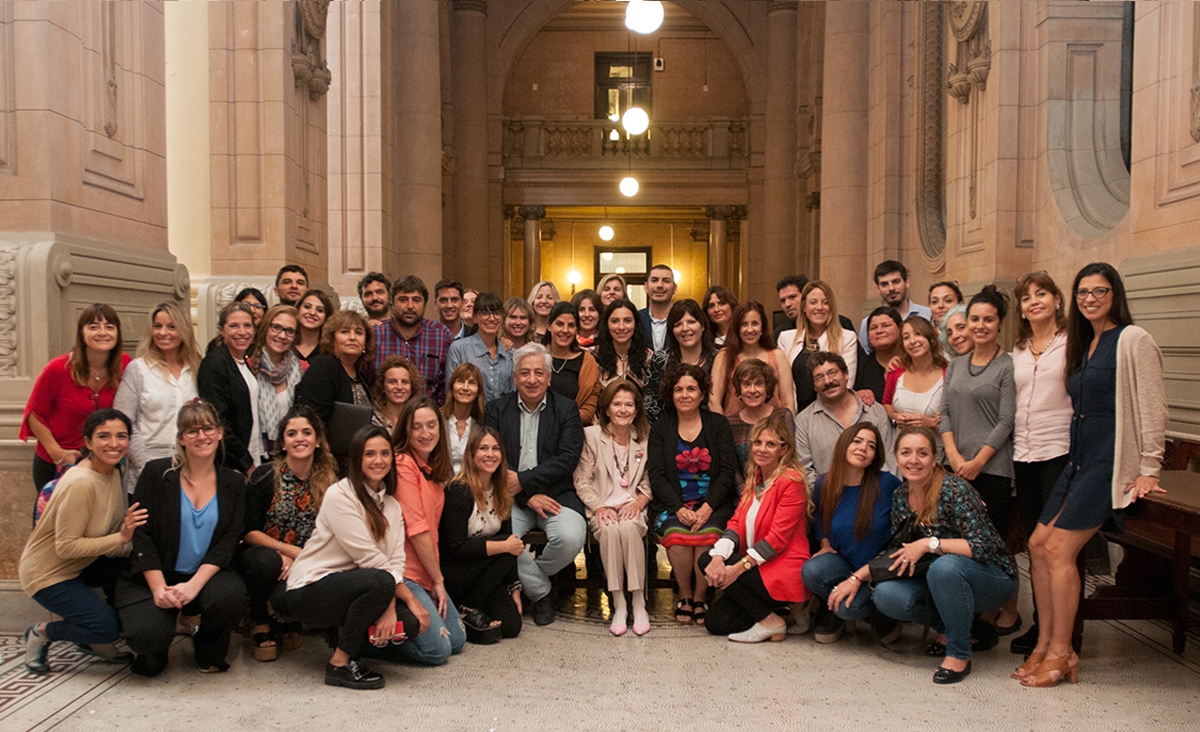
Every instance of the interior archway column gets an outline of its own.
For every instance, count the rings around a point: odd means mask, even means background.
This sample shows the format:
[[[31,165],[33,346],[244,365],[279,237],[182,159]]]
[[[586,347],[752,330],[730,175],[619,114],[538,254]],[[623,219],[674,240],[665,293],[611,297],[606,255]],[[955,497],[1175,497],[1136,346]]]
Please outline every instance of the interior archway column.
[[[492,287],[488,251],[489,226],[487,213],[492,210],[480,203],[488,200],[487,121],[486,79],[487,75],[487,4],[486,0],[453,0],[451,22],[451,81],[453,108],[454,171],[452,204],[454,252],[445,271],[473,287],[487,289]]]
[[[535,283],[541,280],[541,222],[545,215],[545,206],[524,205],[519,207],[518,212],[524,221],[524,264],[523,268],[524,278],[519,293],[527,293]]]

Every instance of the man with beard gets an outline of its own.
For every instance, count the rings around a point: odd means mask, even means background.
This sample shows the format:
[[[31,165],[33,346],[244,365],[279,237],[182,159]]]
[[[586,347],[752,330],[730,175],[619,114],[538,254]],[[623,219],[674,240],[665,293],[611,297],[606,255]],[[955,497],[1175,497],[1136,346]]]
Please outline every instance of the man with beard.
[[[300,301],[308,291],[308,277],[305,269],[298,265],[289,264],[281,267],[277,274],[275,282],[275,294],[280,304],[294,307],[298,307]]]
[[[424,379],[426,395],[440,405],[445,400],[445,370],[450,345],[453,339],[449,329],[442,324],[424,317],[428,294],[427,287],[420,278],[410,275],[396,280],[392,287],[392,316],[374,329],[376,350],[374,361],[377,370],[391,354],[401,355],[415,365]]]
[[[390,313],[389,290],[389,283],[385,275],[379,272],[370,272],[357,283],[357,290],[367,314],[368,321],[371,326],[377,326],[388,320]]]
[[[872,422],[879,430],[885,455],[885,470],[895,473],[893,426],[882,405],[877,403],[867,407],[859,396],[847,388],[849,369],[841,355],[828,352],[816,352],[809,357],[808,364],[818,398],[797,416],[795,426],[797,456],[804,468],[806,485],[813,486],[818,476],[827,472],[832,462],[834,447],[841,433],[848,427],[862,421]]]
[[[902,322],[911,314],[916,314],[932,322],[932,312],[928,307],[911,301],[908,296],[909,286],[908,270],[900,261],[887,260],[877,265],[874,271],[874,280],[880,295],[883,306],[894,308],[899,313]],[[869,354],[873,350],[868,341],[868,316],[861,321],[859,332],[859,341],[864,351]]]
[[[664,264],[655,264],[649,271],[644,287],[649,306],[639,311],[643,324],[652,338],[652,347],[654,351],[665,351],[667,341],[667,319],[671,309],[672,301],[677,289],[672,268]]]

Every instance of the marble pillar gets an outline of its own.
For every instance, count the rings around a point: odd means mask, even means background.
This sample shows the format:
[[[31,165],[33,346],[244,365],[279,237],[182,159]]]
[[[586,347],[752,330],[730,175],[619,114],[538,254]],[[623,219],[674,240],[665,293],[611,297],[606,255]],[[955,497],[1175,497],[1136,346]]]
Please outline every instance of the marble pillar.
[[[541,206],[534,206],[526,205],[519,207],[518,213],[524,221],[523,280],[518,292],[522,294],[529,292],[535,283],[541,281],[541,245],[542,241],[541,224],[542,220],[545,216],[545,208]]]
[[[870,274],[867,261],[868,115],[868,55],[869,3],[841,1],[826,3],[822,116],[820,218],[820,277],[828,282],[837,295],[840,311],[856,322],[867,296]]]
[[[385,269],[393,278],[409,274],[417,275],[431,288],[442,275],[443,262],[442,223],[442,159],[440,39],[438,2],[383,2],[381,8],[381,20],[386,32],[383,50],[384,138],[391,141],[391,155],[383,163],[391,168],[393,179],[388,200],[393,219],[396,242],[389,261],[384,262]]]
[[[731,282],[728,265],[728,243],[727,239],[728,221],[731,212],[729,206],[706,206],[705,214],[709,221],[707,261],[708,278],[709,286]]]
[[[487,99],[487,67],[486,40],[487,0],[453,0],[451,20],[451,81],[453,108],[454,177],[453,182],[453,243],[454,255],[445,268],[447,276],[453,276],[473,287],[487,289],[494,287],[489,265],[488,246],[490,208],[480,204],[488,200]]]
[[[796,204],[796,55],[797,3],[791,0],[770,0],[767,13],[767,77],[763,215],[759,254],[752,260],[754,268],[749,282],[751,295],[768,303],[780,272],[794,274],[797,267]]]

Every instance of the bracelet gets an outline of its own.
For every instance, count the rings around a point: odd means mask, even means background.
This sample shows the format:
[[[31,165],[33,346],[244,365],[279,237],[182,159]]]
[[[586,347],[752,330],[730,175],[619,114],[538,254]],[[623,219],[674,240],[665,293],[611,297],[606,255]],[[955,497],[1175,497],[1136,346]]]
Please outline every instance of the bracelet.
[[[278,539],[276,549],[277,553],[280,552],[282,545],[282,541]]]
[[[852,573],[847,579],[849,580],[853,580],[861,586],[862,580],[857,577],[857,575]]]

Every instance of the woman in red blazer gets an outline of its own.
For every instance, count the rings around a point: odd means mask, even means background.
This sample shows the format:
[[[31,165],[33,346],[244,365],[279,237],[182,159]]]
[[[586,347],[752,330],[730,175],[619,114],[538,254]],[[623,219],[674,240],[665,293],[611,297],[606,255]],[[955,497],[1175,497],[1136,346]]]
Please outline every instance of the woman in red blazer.
[[[707,628],[710,633],[728,635],[730,641],[752,643],[768,640],[781,641],[786,637],[786,622],[776,611],[781,605],[807,600],[810,594],[801,581],[801,571],[810,554],[806,528],[807,494],[791,433],[782,417],[773,415],[758,422],[751,431],[751,463],[745,471],[754,477],[748,481],[739,504],[722,537],[709,552],[701,557],[700,564],[710,585],[723,590],[723,594],[714,602],[708,615]]]

